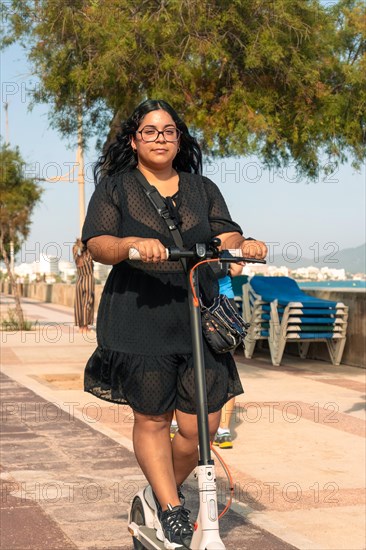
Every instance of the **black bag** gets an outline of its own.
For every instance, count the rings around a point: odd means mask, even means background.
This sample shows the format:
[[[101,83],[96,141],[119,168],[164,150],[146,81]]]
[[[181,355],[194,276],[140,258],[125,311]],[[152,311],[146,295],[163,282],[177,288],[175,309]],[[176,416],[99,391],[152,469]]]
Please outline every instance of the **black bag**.
[[[207,307],[201,303],[201,311],[203,335],[210,346],[217,353],[224,353],[235,350],[236,347],[242,343],[244,347],[244,339],[250,325],[246,323],[233,306],[227,296],[221,294],[215,298],[211,306]]]

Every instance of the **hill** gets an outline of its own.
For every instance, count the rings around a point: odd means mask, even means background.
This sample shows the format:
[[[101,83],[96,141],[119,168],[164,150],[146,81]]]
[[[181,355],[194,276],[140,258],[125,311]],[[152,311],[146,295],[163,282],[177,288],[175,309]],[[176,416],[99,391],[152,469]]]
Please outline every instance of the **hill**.
[[[291,269],[296,269],[302,267],[314,266],[320,268],[326,266],[330,268],[340,269],[344,268],[348,272],[353,274],[358,273],[366,273],[366,243],[354,248],[349,248],[337,251],[334,245],[329,245],[329,248],[326,254],[317,258],[313,257],[312,259],[303,257],[295,258],[295,248],[289,248],[289,253],[291,250],[292,254],[287,260],[282,254],[277,254],[273,256],[273,260],[268,262],[269,265],[274,265],[279,266],[283,265]],[[291,261],[292,258],[297,260],[295,261]]]

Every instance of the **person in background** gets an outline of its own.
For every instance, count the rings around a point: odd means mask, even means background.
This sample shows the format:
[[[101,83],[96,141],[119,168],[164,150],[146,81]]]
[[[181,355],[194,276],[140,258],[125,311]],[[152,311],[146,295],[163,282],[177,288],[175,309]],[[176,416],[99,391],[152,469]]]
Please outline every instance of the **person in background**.
[[[89,251],[78,237],[73,247],[73,255],[77,270],[76,291],[74,305],[74,309],[75,325],[78,326],[80,331],[84,333],[91,331],[90,327],[94,321],[94,292],[95,284],[93,272],[94,265],[92,257]]]
[[[233,447],[231,430],[230,427],[235,407],[235,397],[226,402],[221,411],[220,423],[217,432],[213,441],[213,445],[218,446],[222,449],[227,449]],[[237,309],[233,290],[231,277],[238,276],[242,273],[243,264],[231,263],[227,274],[219,279],[219,290],[220,294],[226,295],[229,299],[233,306]]]
[[[221,413],[220,424],[214,439],[212,444],[222,449],[228,449],[233,447],[231,429],[230,427],[232,418],[235,408],[235,396],[226,403],[222,409]]]

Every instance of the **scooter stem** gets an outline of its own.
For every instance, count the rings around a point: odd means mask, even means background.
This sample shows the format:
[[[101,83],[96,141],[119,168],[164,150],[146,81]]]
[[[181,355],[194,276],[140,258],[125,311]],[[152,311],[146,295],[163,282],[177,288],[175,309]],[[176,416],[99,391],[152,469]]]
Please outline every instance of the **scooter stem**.
[[[207,397],[205,373],[203,349],[203,341],[201,317],[200,307],[194,306],[192,289],[188,279],[188,285],[191,328],[195,382],[195,396],[197,411],[198,434],[199,440],[199,465],[205,465],[214,464],[211,458],[209,433],[208,424],[208,414]],[[198,270],[195,270],[193,277],[193,286],[197,296],[199,295],[198,286]]]
[[[225,546],[220,538],[217,501],[216,480],[214,462],[211,457],[208,417],[207,395],[203,348],[203,340],[200,308],[194,305],[193,295],[189,280],[188,272],[188,285],[191,329],[194,365],[195,384],[199,446],[199,459],[195,474],[198,479],[199,497],[199,509],[195,531],[192,538],[191,545],[191,550],[225,550]],[[194,270],[193,279],[193,287],[197,296],[199,295],[198,284],[198,270]]]

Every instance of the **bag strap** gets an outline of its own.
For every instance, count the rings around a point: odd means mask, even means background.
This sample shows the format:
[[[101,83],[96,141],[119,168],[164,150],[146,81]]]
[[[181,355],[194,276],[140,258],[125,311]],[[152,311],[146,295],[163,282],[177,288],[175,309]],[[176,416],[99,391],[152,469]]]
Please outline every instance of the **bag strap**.
[[[148,198],[155,208],[160,216],[162,217],[167,225],[176,246],[180,248],[184,247],[182,236],[178,227],[172,218],[165,202],[158,190],[148,182],[144,175],[137,169],[132,172],[143,188]],[[186,259],[181,259],[181,261],[184,271],[187,272],[187,264]]]

